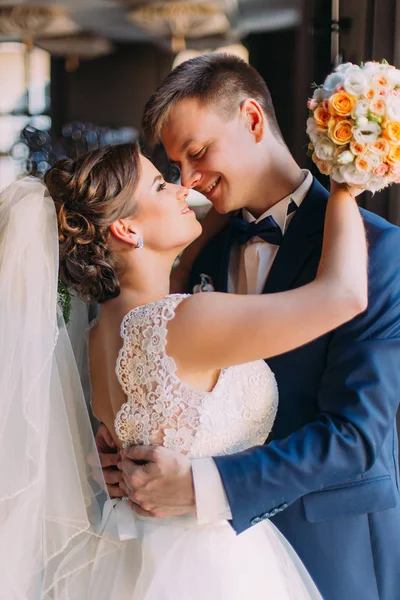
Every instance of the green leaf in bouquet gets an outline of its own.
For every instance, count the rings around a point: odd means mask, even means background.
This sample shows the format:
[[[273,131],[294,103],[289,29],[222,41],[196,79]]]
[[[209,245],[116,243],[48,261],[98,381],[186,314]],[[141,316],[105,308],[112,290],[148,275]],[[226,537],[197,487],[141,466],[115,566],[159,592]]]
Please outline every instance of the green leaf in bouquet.
[[[68,288],[65,283],[63,283],[59,278],[58,283],[58,303],[62,311],[65,324],[69,323],[71,311],[71,296]]]

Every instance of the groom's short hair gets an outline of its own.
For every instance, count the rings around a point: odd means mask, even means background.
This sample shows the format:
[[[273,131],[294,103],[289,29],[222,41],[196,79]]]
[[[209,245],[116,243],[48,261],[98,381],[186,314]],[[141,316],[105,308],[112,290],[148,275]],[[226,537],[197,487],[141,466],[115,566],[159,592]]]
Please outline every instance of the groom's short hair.
[[[283,140],[268,87],[260,74],[243,60],[233,55],[218,53],[210,53],[183,62],[172,71],[158,89],[150,98],[145,107],[142,122],[143,133],[148,146],[153,146],[160,142],[162,130],[168,119],[171,110],[179,101],[192,98],[214,107],[227,119],[233,116],[235,112],[246,98],[253,98],[260,104],[274,133]]]

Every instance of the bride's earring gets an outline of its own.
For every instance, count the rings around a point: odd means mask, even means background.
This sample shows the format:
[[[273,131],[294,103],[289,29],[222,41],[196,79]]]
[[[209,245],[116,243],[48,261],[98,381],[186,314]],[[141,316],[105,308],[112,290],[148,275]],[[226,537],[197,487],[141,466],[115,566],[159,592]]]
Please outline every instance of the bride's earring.
[[[137,245],[136,248],[138,249],[142,249],[144,247],[144,243],[142,238],[140,237],[138,237]]]

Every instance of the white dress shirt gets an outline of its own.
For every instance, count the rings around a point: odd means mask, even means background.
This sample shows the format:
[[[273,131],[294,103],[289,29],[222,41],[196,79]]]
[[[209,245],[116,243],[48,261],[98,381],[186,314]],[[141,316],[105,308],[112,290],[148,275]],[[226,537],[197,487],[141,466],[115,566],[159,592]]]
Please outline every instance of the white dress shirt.
[[[228,278],[228,292],[243,294],[260,294],[263,290],[279,247],[258,238],[254,238],[244,245],[235,244],[231,251]],[[222,519],[231,519],[232,515],[223,485],[216,464],[212,458],[192,459],[192,465],[196,502],[197,517],[199,524],[213,523]],[[308,170],[303,170],[305,176],[304,180],[297,190],[269,209],[256,220],[247,210],[243,209],[242,216],[247,222],[260,221],[268,216],[272,216],[281,229],[284,236],[295,213],[287,214],[291,200],[299,207],[309,190],[314,179]]]

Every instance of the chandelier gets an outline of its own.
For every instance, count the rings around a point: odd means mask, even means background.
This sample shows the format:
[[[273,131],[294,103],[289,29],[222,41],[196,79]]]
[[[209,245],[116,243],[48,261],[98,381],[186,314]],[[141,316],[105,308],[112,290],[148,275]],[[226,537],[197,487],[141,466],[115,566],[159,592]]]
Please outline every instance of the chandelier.
[[[19,5],[15,6],[0,7],[0,34],[25,39],[32,39],[39,36],[41,37],[57,35],[65,35],[73,33],[79,30],[79,26],[72,21],[67,15],[65,11],[59,7],[47,5]]]
[[[171,1],[144,3],[137,4],[128,14],[129,20],[152,35],[157,36],[171,36],[172,51],[177,52],[186,48],[186,38],[200,38],[205,36],[226,34],[230,29],[230,24],[222,4],[218,1],[210,2],[195,0],[171,0]]]

